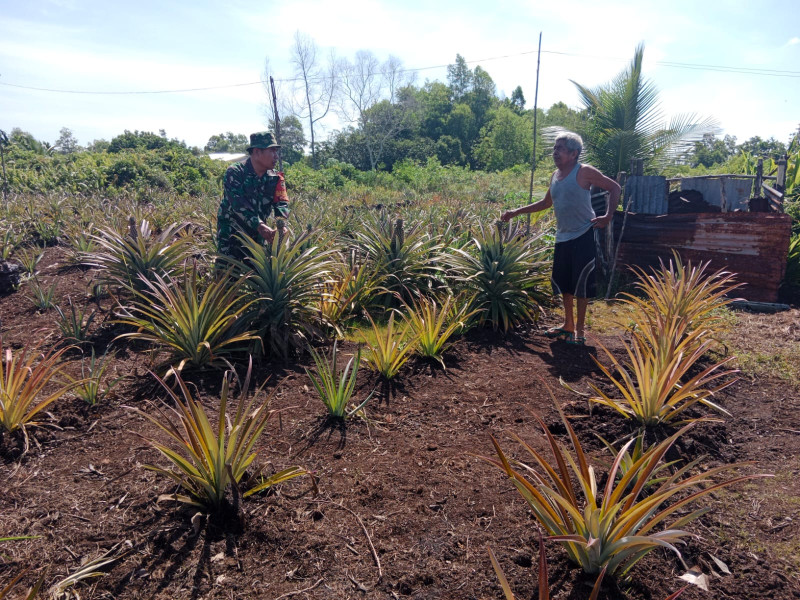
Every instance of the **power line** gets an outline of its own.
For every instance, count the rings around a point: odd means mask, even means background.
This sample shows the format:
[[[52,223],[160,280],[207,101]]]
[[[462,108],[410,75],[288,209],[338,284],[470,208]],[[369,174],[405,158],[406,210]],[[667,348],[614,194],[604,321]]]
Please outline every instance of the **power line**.
[[[13,88],[54,93],[93,95],[148,95],[199,92],[250,86],[257,85],[263,85],[264,81],[260,81],[201,87],[159,90],[138,90],[116,91],[90,90],[75,90],[28,86],[0,81],[0,85]],[[764,76],[794,78],[800,78],[800,71],[781,70],[761,68],[740,67],[695,63],[686,63],[671,61],[655,61],[656,65],[672,68]],[[624,58],[542,50],[542,54],[550,54],[570,57],[620,61],[624,62],[629,60]],[[495,56],[464,62],[471,64],[501,60],[534,54],[538,51],[526,51],[515,54]],[[418,72],[446,68],[449,64],[443,64],[416,68],[400,69],[403,73]],[[275,79],[282,83],[292,83],[301,80],[298,78]]]

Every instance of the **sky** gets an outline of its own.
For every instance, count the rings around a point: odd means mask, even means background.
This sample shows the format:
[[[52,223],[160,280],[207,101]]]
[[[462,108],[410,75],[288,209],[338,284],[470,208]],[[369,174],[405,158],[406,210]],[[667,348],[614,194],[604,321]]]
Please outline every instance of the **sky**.
[[[0,127],[8,133],[16,126],[52,144],[63,127],[69,128],[82,146],[96,139],[110,139],[126,130],[160,131],[191,146],[204,146],[212,135],[228,131],[247,134],[266,129],[266,94],[262,81],[266,58],[283,96],[293,75],[290,59],[295,31],[312,37],[324,56],[330,51],[351,60],[359,50],[370,50],[381,62],[392,55],[416,75],[416,86],[428,80],[446,81],[446,67],[460,53],[473,69],[478,64],[492,76],[499,92],[508,96],[519,84],[530,108],[534,107],[538,37],[543,34],[537,106],[544,109],[560,101],[578,109],[580,101],[572,80],[592,88],[608,82],[629,64],[637,44],[644,43],[644,73],[658,88],[665,121],[682,113],[717,119],[719,135],[735,135],[740,143],[755,135],[787,142],[800,123],[800,33],[796,13],[799,0],[731,0],[609,1],[437,0],[298,0],[272,1],[140,0],[133,2],[86,0],[0,0]],[[328,131],[344,124],[332,117],[322,124]]]

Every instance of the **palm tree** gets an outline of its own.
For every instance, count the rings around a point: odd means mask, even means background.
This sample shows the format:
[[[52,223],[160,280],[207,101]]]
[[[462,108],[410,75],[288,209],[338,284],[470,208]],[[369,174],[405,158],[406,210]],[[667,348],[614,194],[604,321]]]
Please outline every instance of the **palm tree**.
[[[618,75],[609,83],[592,89],[572,81],[578,90],[589,117],[582,132],[585,142],[589,162],[609,176],[614,177],[618,172],[627,169],[631,159],[644,159],[646,170],[657,170],[687,149],[705,133],[714,131],[717,127],[715,120],[710,117],[699,121],[695,115],[678,115],[665,124],[658,99],[658,91],[653,82],[642,76],[642,63],[644,46],[639,44],[629,67]]]

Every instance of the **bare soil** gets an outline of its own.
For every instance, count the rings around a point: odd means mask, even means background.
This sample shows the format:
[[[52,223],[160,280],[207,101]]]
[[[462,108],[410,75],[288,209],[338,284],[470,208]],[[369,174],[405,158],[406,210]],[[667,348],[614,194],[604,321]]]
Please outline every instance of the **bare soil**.
[[[268,471],[301,464],[315,475],[293,480],[268,493],[243,500],[240,519],[205,519],[157,496],[175,491],[174,484],[141,466],[165,463],[141,437],[158,437],[151,424],[130,409],[166,397],[148,372],[152,360],[142,347],[117,343],[113,372],[128,376],[110,400],[95,408],[69,397],[55,403],[43,419],[44,426],[29,430],[32,445],[26,454],[20,437],[5,435],[0,444],[0,536],[37,536],[28,540],[0,542],[0,588],[23,568],[45,569],[48,586],[113,548],[120,559],[103,569],[104,576],[78,583],[80,598],[132,598],[498,599],[503,597],[485,548],[492,547],[519,599],[537,599],[538,528],[526,504],[504,474],[475,456],[493,454],[490,434],[511,454],[520,457],[512,432],[545,452],[543,433],[531,413],[539,415],[566,444],[552,395],[570,417],[585,447],[599,460],[609,460],[595,434],[614,440],[631,431],[631,424],[609,410],[589,411],[585,400],[561,386],[559,379],[585,392],[589,382],[604,385],[592,357],[601,355],[592,343],[581,349],[545,339],[538,327],[505,335],[473,330],[445,355],[446,370],[423,362],[411,363],[390,387],[365,373],[359,376],[359,399],[378,388],[363,417],[341,425],[328,421],[304,371],[309,359],[257,366],[256,381],[267,379],[275,414],[257,451]],[[688,527],[695,535],[682,547],[683,561],[668,551],[654,551],[632,569],[629,580],[606,579],[600,596],[605,599],[661,600],[685,584],[678,577],[694,566],[709,576],[709,593],[690,585],[681,598],[800,598],[800,395],[796,386],[772,375],[743,377],[717,399],[734,415],[719,422],[699,424],[677,444],[678,455],[689,460],[707,454],[706,465],[751,461],[745,472],[775,474],[718,492],[703,501],[712,510]],[[5,347],[16,347],[54,332],[55,312],[37,313],[23,288],[0,299],[0,327]],[[798,310],[766,316],[741,314],[729,337],[734,343],[792,347],[799,343]],[[42,285],[57,283],[57,302],[93,306],[85,297],[93,273],[66,265],[62,249],[51,248],[40,265]],[[594,580],[570,563],[557,543],[545,542],[552,598],[577,600],[587,598]],[[102,353],[119,332],[110,317],[111,300],[104,300],[92,331],[95,348]],[[216,407],[222,373],[211,371],[187,376],[207,407]],[[72,349],[66,356],[68,373],[80,373],[80,353]],[[621,341],[612,334],[595,338],[617,352]],[[557,323],[553,316],[539,327]],[[33,571],[23,581],[32,584]]]

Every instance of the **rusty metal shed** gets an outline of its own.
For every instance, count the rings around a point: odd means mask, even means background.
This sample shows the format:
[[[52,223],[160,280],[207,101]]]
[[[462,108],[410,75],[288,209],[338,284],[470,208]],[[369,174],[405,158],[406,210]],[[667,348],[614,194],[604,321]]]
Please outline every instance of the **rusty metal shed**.
[[[791,237],[792,217],[782,212],[782,173],[777,177],[762,176],[760,170],[756,176],[726,175],[669,180],[658,176],[622,176],[627,217],[623,211],[615,213],[611,235],[606,237],[606,257],[613,257],[615,240],[620,240],[616,256],[617,269],[635,265],[643,269],[657,268],[660,260],[668,262],[675,250],[683,260],[695,263],[710,261],[712,270],[724,269],[735,274],[743,286],[736,291],[738,295],[748,300],[759,302],[777,302],[779,288],[785,274],[787,253]],[[666,199],[670,183],[675,183],[683,190],[702,188],[703,198],[712,207],[719,207],[720,212],[667,213],[670,209]],[[752,189],[767,192],[772,212],[748,212],[748,200]],[[767,178],[776,180],[776,189],[761,183]],[[636,169],[641,173],[641,165]]]
[[[747,300],[762,302],[777,302],[778,290],[785,273],[786,259],[791,232],[791,216],[781,213],[764,213],[734,212],[730,213],[711,213],[648,215],[629,214],[619,251],[618,265],[635,265],[646,269],[659,266],[659,260],[669,261],[674,249],[684,261],[691,261],[696,264],[702,261],[710,261],[713,270],[722,268],[736,274],[738,281],[745,284],[736,293]],[[623,213],[616,213],[614,220],[614,236],[618,240],[622,229]]]

